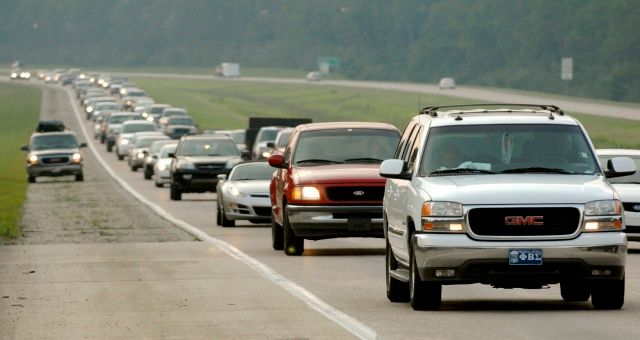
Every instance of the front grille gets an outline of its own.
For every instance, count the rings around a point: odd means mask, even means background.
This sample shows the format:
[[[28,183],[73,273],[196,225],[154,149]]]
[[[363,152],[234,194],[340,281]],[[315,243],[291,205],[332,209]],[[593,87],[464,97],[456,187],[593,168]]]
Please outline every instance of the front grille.
[[[225,165],[225,163],[198,163],[194,165],[198,170],[209,171],[218,171],[224,169]]]
[[[44,157],[42,158],[42,162],[45,164],[64,164],[69,162],[69,157],[67,156],[50,156],[48,157]]]
[[[540,236],[569,235],[574,233],[579,226],[580,216],[579,210],[575,208],[561,207],[516,207],[514,208],[476,208],[469,211],[468,219],[471,231],[477,235],[488,236]],[[539,216],[535,221],[542,221],[543,225],[531,225],[527,217]],[[516,221],[521,220],[513,225],[507,225],[506,220]]]
[[[626,226],[625,232],[630,233],[640,233],[640,226],[636,226],[626,225],[625,228]]]
[[[261,216],[270,216],[271,214],[271,207],[255,207],[254,205],[253,209],[256,215]]]
[[[640,202],[623,202],[623,207],[625,211],[636,212],[640,212]]]
[[[327,197],[333,201],[382,201],[384,194],[384,186],[341,186],[337,187],[330,187],[326,188]]]

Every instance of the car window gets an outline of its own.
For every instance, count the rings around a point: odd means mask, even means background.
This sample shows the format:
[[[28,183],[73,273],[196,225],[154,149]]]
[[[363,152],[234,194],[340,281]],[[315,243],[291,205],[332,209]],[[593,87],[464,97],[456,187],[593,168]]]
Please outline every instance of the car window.
[[[476,125],[435,127],[430,130],[421,162],[420,176],[426,176],[440,170],[463,168],[483,170],[500,173],[519,172],[563,172],[577,174],[593,174],[600,171],[596,160],[582,131],[578,126],[539,124],[523,124],[519,125]]]
[[[168,125],[194,125],[194,122],[189,118],[172,118],[168,120]]]
[[[140,138],[136,139],[135,146],[138,147],[147,147],[151,145],[154,141],[166,139],[167,138],[162,137],[158,137],[156,138]]]
[[[167,158],[169,157],[169,153],[173,153],[176,151],[177,145],[178,144],[168,144],[170,145],[165,145],[161,148],[160,153],[160,158]]]
[[[178,152],[180,156],[239,156],[239,152],[235,144],[232,140],[199,140],[195,139],[193,140],[184,140],[181,144],[180,149]]]
[[[172,141],[166,140],[157,140],[150,144],[149,149],[150,153],[156,153],[160,151],[164,146],[169,144],[173,144]],[[174,143],[176,142],[174,141],[173,141]]]
[[[414,166],[417,156],[419,150],[421,146],[422,134],[423,130],[421,126],[417,126],[416,131],[417,131],[411,142],[408,147],[409,152],[407,154],[407,170],[409,173],[413,173]]]
[[[394,158],[398,159],[402,159],[402,154],[411,134],[413,130],[415,123],[411,120],[403,132],[401,139],[398,144],[394,155]]]
[[[364,163],[377,162],[393,157],[394,151],[400,137],[397,131],[382,129],[352,128],[338,129],[308,131],[301,133],[296,144],[296,148],[293,161],[297,165],[318,165],[313,163],[306,163],[310,160],[319,160],[337,163],[351,162],[356,163],[360,162]]]
[[[286,147],[289,141],[291,135],[291,131],[285,131],[287,132],[282,132],[279,134],[279,138],[276,142],[276,148],[282,148]]]
[[[75,136],[71,135],[41,135],[39,136],[34,136],[31,141],[31,150],[37,151],[40,150],[55,149],[74,148],[79,147]]]
[[[148,131],[154,131],[156,130],[155,125],[151,124],[131,124],[127,125],[123,125],[122,133],[130,133]]]
[[[256,142],[273,141],[274,141],[279,131],[278,129],[262,129],[256,139]]]
[[[274,170],[268,163],[264,162],[258,163],[249,163],[235,166],[230,174],[229,179],[232,180],[269,180],[273,174]]]

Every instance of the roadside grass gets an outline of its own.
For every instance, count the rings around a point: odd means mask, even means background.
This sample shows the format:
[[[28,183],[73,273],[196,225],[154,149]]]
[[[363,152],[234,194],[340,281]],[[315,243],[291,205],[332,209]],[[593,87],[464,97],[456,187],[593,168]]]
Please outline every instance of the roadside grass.
[[[28,143],[30,135],[38,119],[40,110],[41,91],[32,87],[16,84],[0,83],[0,118],[3,122],[0,126],[0,143],[3,147],[4,151],[0,153],[0,238],[7,239],[17,238],[20,234],[19,222],[21,214],[21,209],[26,197],[27,184],[25,168],[25,153],[20,151],[20,147]]]
[[[391,123],[402,130],[410,118],[415,115],[419,107],[434,105],[463,104],[477,102],[476,100],[462,100],[458,98],[387,90],[361,89],[322,85],[317,83],[294,85],[226,81],[160,79],[140,79],[133,80],[159,102],[186,108],[203,129],[221,129],[246,128],[249,117],[281,117],[312,118],[314,122],[331,121],[375,121]],[[578,113],[569,113],[584,124],[596,148],[631,148],[640,149],[640,121],[597,116]]]

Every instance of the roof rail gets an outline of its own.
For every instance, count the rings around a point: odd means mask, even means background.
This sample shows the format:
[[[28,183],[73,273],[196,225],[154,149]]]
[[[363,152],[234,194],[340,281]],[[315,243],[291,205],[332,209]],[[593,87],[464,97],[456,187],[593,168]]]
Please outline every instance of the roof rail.
[[[435,106],[430,106],[420,109],[419,114],[427,114],[433,117],[437,117],[437,110],[445,108],[458,108],[492,106],[529,107],[536,108],[549,111],[549,112],[558,114],[559,115],[564,115],[564,111],[557,106],[546,104],[525,104],[503,103],[484,103],[480,104],[467,104],[457,105]],[[459,113],[465,113],[463,112],[456,112]]]

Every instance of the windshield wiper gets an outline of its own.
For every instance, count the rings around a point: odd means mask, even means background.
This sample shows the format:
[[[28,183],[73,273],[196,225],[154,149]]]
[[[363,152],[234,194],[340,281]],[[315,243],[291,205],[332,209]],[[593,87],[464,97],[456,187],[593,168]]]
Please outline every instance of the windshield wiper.
[[[304,159],[306,160],[301,160],[296,162],[296,164],[313,163],[333,164],[341,164],[342,162],[332,160],[320,159]]]
[[[575,172],[567,171],[563,169],[557,168],[535,167],[527,167],[523,168],[518,168],[503,170],[502,173],[547,173],[568,174],[575,174]]]
[[[383,161],[382,159],[366,157],[362,157],[360,158],[355,158],[347,159],[343,162],[348,163],[380,163]]]
[[[454,169],[449,169],[437,170],[429,173],[429,175],[451,174],[495,174],[495,172],[487,170],[480,169],[464,168],[452,168]]]

